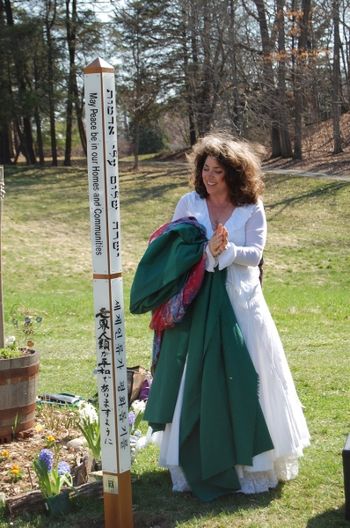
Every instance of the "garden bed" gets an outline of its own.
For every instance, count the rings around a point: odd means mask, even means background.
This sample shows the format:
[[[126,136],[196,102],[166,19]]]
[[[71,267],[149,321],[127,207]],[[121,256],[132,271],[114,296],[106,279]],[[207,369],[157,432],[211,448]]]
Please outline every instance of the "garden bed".
[[[69,448],[67,444],[71,440],[81,436],[78,426],[78,414],[76,409],[72,408],[49,405],[37,406],[36,413],[35,426],[31,429],[17,435],[14,430],[14,440],[9,443],[0,444],[0,474],[1,492],[5,494],[6,499],[14,497],[21,494],[39,489],[35,473],[33,469],[33,462],[43,448],[50,448],[57,454],[58,458],[68,462],[74,474],[81,465],[86,455],[86,448]]]

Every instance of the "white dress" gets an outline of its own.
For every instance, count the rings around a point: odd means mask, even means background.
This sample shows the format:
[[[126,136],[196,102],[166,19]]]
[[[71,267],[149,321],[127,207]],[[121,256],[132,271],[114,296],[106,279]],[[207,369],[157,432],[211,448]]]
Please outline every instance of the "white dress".
[[[236,466],[242,492],[249,493],[262,492],[276,486],[279,480],[290,480],[298,474],[298,459],[310,440],[307,426],[278,332],[265,301],[260,284],[258,267],[266,240],[266,221],[263,203],[259,203],[235,208],[225,225],[229,233],[229,243],[225,251],[217,258],[213,258],[207,246],[207,261],[206,270],[212,273],[217,265],[221,269],[227,268],[226,288],[239,325],[253,363],[259,377],[259,399],[268,429],[274,446],[273,450],[260,454],[253,459],[253,466]],[[179,464],[178,439],[185,373],[185,368],[180,387],[172,423],[167,425],[161,439],[160,464],[170,468],[174,491],[183,491],[189,488]],[[178,203],[172,220],[184,217],[193,216],[206,228],[208,240],[212,236],[213,232],[206,201],[194,191],[183,196]]]

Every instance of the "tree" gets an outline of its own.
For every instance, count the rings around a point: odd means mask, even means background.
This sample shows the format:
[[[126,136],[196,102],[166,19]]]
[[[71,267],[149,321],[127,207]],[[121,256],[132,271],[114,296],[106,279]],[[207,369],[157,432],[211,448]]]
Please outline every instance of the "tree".
[[[279,131],[281,155],[284,159],[292,156],[292,149],[289,131],[289,120],[287,107],[286,82],[286,67],[287,57],[285,41],[285,29],[284,16],[285,0],[277,0],[277,14],[278,36],[278,65],[277,78],[278,88],[279,120]]]
[[[160,12],[159,3],[151,0],[144,1],[136,0],[129,0],[123,7],[115,10],[115,18],[123,51],[123,67],[119,73],[119,98],[128,111],[130,125],[129,130],[133,143],[134,163],[134,169],[138,170],[138,160],[141,123],[151,121],[151,116],[156,117],[159,108],[157,104],[157,97],[161,95],[162,88],[161,77],[161,61],[162,53],[155,37],[160,34],[158,25]]]
[[[6,25],[3,0],[0,0],[0,33],[2,36],[2,41],[0,47],[0,98],[2,102],[0,109],[0,164],[10,164],[13,156],[11,136],[11,119],[12,115],[11,110],[11,88],[9,76],[9,53],[10,47]]]
[[[56,21],[57,11],[57,0],[44,0],[44,24],[47,48],[47,78],[48,94],[49,112],[50,134],[52,165],[57,167],[57,150],[56,127],[55,111],[56,107],[55,89],[54,86],[55,82],[54,71],[54,46],[52,32]]]
[[[74,110],[82,149],[85,155],[87,151],[86,135],[83,120],[83,100],[82,87],[79,88],[77,71],[79,70],[78,63],[78,53],[85,49],[98,49],[103,32],[102,24],[97,21],[92,9],[84,9],[82,4],[79,6],[78,0],[65,0],[65,12],[64,17],[66,32],[66,39],[68,51],[68,56],[69,70],[67,83],[66,106],[66,130],[65,153],[64,165],[71,165],[72,135],[74,115]]]
[[[162,28],[169,48],[168,61],[166,65],[167,78],[171,85],[175,97],[177,108],[182,108],[188,118],[189,140],[190,144],[194,144],[198,136],[206,133],[215,125],[216,114],[220,109],[220,100],[227,87],[228,62],[231,50],[227,44],[229,38],[230,18],[228,14],[230,0],[204,0],[200,2],[193,0],[177,0],[169,4],[167,13],[163,15],[163,24]]]
[[[268,108],[271,121],[271,144],[272,152],[271,157],[274,158],[281,155],[281,146],[279,130],[279,126],[276,103],[276,92],[275,77],[272,65],[273,49],[273,45],[269,33],[266,8],[263,0],[254,0],[258,14],[258,20],[261,38],[262,53],[263,57],[263,90],[265,94],[267,108]]]
[[[333,67],[332,71],[333,83],[332,106],[333,137],[333,153],[337,154],[342,152],[342,145],[340,129],[341,94],[340,56],[340,51],[341,45],[339,27],[339,0],[333,0],[332,5],[333,33]]]
[[[44,162],[45,151],[51,150],[52,164],[57,166],[59,142],[58,127],[66,126],[64,165],[70,165],[76,129],[79,133],[82,150],[86,153],[86,140],[83,122],[83,86],[79,74],[85,64],[100,53],[106,58],[118,55],[117,69],[118,103],[125,115],[125,129],[134,146],[135,168],[137,164],[141,130],[156,128],[162,114],[174,114],[188,143],[193,145],[199,137],[213,128],[226,128],[236,134],[265,142],[269,132],[272,156],[301,158],[306,125],[325,119],[333,118],[334,153],[341,152],[340,116],[349,104],[350,25],[348,0],[292,0],[136,0],[114,1],[114,25],[97,21],[93,10],[94,3],[84,0],[0,0],[0,155],[0,163],[16,162],[21,152],[29,163]]]
[[[36,26],[25,20],[19,24],[15,24],[13,13],[12,5],[10,0],[4,0],[3,5],[9,32],[9,38],[11,54],[11,58],[14,68],[14,75],[17,88],[16,95],[12,92],[14,105],[12,105],[12,109],[15,113],[15,122],[16,132],[19,138],[19,143],[17,149],[16,158],[21,150],[28,164],[33,164],[37,161],[34,150],[31,118],[32,120],[33,110],[31,88],[27,75],[27,66],[30,62],[28,54],[30,49],[29,44],[36,30]]]
[[[32,59],[33,65],[33,78],[35,98],[34,103],[34,118],[36,129],[36,149],[40,164],[44,164],[44,158],[45,160],[42,126],[42,113],[43,101],[45,100],[44,93],[46,66],[45,62],[46,56],[45,47],[43,41],[43,36],[38,31],[37,45],[34,47]]]
[[[295,126],[294,159],[302,159],[302,125],[303,103],[303,89],[305,78],[305,66],[308,56],[309,47],[308,42],[308,35],[310,23],[311,4],[311,0],[302,0],[301,9],[301,14],[299,17],[299,31],[298,48],[296,54],[295,68],[293,77],[294,81],[295,116]]]
[[[67,40],[69,59],[69,65],[68,86],[66,108],[66,133],[65,150],[64,165],[71,165],[72,130],[73,120],[73,106],[74,92],[76,81],[75,62],[76,44],[77,22],[77,0],[65,0],[66,9],[65,14],[65,20]],[[84,144],[85,148],[84,152],[86,153],[86,137]]]

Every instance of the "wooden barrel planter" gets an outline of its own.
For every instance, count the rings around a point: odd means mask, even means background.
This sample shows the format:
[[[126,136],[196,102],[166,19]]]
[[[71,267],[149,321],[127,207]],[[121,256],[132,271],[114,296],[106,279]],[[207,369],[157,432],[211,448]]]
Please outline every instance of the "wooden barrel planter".
[[[33,427],[35,418],[35,410],[37,391],[39,367],[39,352],[30,350],[21,357],[9,359],[0,359],[0,443],[10,442],[15,434]]]

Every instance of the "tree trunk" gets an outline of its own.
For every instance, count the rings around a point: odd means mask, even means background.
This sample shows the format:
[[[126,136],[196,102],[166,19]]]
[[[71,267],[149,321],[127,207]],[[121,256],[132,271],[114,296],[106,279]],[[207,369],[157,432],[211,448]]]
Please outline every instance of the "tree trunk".
[[[11,163],[11,152],[10,129],[10,117],[7,106],[7,101],[9,100],[10,90],[10,81],[6,64],[7,58],[5,49],[1,45],[0,50],[0,73],[1,77],[0,82],[0,99],[2,103],[0,125],[0,164],[2,165]],[[5,30],[4,11],[4,5],[2,0],[0,0],[0,31]]]
[[[79,97],[79,92],[76,77],[74,74],[74,87],[73,85],[74,100],[76,115],[79,134],[80,139],[82,148],[85,156],[87,155],[87,146],[86,133],[83,121],[83,105]]]
[[[66,133],[65,152],[64,165],[67,166],[71,165],[72,134],[73,118],[73,104],[74,96],[75,74],[75,62],[76,40],[76,29],[77,9],[76,0],[66,0],[66,28],[67,42],[69,54],[69,71],[68,88],[66,110]]]
[[[182,19],[181,24],[182,28],[181,32],[182,50],[182,55],[184,75],[184,81],[186,104],[187,110],[187,114],[189,126],[189,135],[190,145],[193,146],[196,142],[196,130],[195,117],[193,95],[193,90],[191,86],[189,64],[188,65],[189,59],[188,55],[187,38],[186,16],[186,12],[184,9],[182,12]]]
[[[191,101],[191,113],[194,123],[195,136],[197,136],[199,132],[198,113],[198,82],[199,70],[198,47],[197,38],[198,40],[197,21],[198,15],[196,11],[198,9],[198,5],[195,0],[190,0],[189,5],[189,25],[190,49],[191,51],[190,56],[191,62],[190,75],[188,79],[188,85]]]
[[[201,137],[209,131],[212,118],[211,111],[211,101],[213,85],[212,84],[212,74],[213,72],[210,57],[211,31],[210,30],[209,8],[206,1],[203,7],[203,30],[202,34],[203,50],[203,72],[201,80],[201,89],[199,93],[198,118],[198,132]]]
[[[240,96],[238,87],[239,83],[239,79],[237,63],[237,48],[238,50],[236,35],[236,28],[235,1],[230,0],[229,4],[230,20],[229,28],[230,42],[229,56],[231,61],[232,89],[233,108],[232,125],[233,134],[238,134],[240,137],[243,133],[243,121],[242,116]]]
[[[1,127],[2,129],[0,132],[0,164],[2,165],[11,164],[12,160],[11,161],[10,142],[9,128],[7,124],[8,123],[3,123]]]
[[[276,108],[275,85],[274,73],[273,71],[271,58],[273,49],[268,30],[266,8],[265,10],[264,0],[253,0],[257,8],[263,55],[263,65],[264,87],[266,102],[271,121],[271,142],[272,150],[271,157],[274,158],[281,156],[281,147],[279,131],[279,122]]]
[[[286,94],[286,62],[285,35],[284,12],[284,0],[277,0],[278,39],[278,49],[279,53],[278,70],[278,78],[279,112],[280,118],[279,123],[280,133],[281,155],[284,158],[292,157],[292,149],[289,132],[288,123],[287,97]]]
[[[192,146],[196,143],[197,139],[196,133],[195,118],[193,107],[191,103],[189,105],[188,111],[189,127],[190,145]]]
[[[57,158],[57,146],[55,120],[55,101],[54,86],[53,63],[53,53],[52,34],[51,30],[55,22],[56,14],[56,0],[46,0],[45,21],[45,28],[47,43],[47,54],[48,76],[48,89],[49,111],[50,135],[51,148],[52,166],[57,166],[58,163]],[[51,10],[52,12],[52,16],[50,20]]]
[[[37,154],[39,158],[39,162],[42,166],[44,163],[44,153],[43,140],[41,123],[41,119],[40,112],[38,104],[35,105],[34,117],[36,128],[36,138]],[[39,84],[39,76],[37,63],[34,56],[33,62],[34,78],[34,84],[37,91]]]
[[[333,140],[333,154],[337,154],[342,152],[342,144],[340,126],[341,105],[340,72],[340,47],[341,47],[339,31],[339,0],[333,0],[333,36],[334,34],[333,43],[333,69],[332,76],[333,80],[332,103]]]
[[[36,126],[37,146],[37,152],[39,159],[40,164],[43,165],[45,160],[44,159],[43,139],[42,136],[41,121],[40,114],[38,108],[36,108],[34,116]]]
[[[66,105],[66,124],[65,145],[65,149],[64,166],[71,166],[71,158],[72,136],[73,111],[73,105],[71,97],[71,87],[70,89],[71,81],[71,76],[69,76],[67,100]]]
[[[12,55],[15,66],[18,90],[18,104],[20,108],[21,117],[17,116],[17,124],[22,118],[23,128],[21,142],[21,150],[26,159],[27,164],[35,164],[36,160],[33,143],[31,116],[30,109],[25,106],[25,103],[28,99],[28,95],[26,87],[26,82],[23,69],[20,63],[20,53],[18,49],[18,42],[16,38],[12,42]],[[3,5],[5,12],[8,27],[14,27],[14,23],[12,7],[10,0],[5,0]]]
[[[302,159],[302,119],[304,103],[303,88],[305,80],[305,62],[307,61],[308,45],[308,38],[311,9],[311,0],[302,0],[302,18],[300,22],[300,29],[294,74],[295,122],[295,141],[293,158],[300,160]]]
[[[24,138],[24,142],[23,146],[24,146],[23,152],[25,156],[28,165],[32,165],[36,163],[36,158],[34,150],[31,120],[29,116],[24,116],[23,118]]]
[[[134,163],[133,170],[138,171],[139,167],[139,150],[140,130],[140,124],[137,120],[134,124],[133,145]]]

